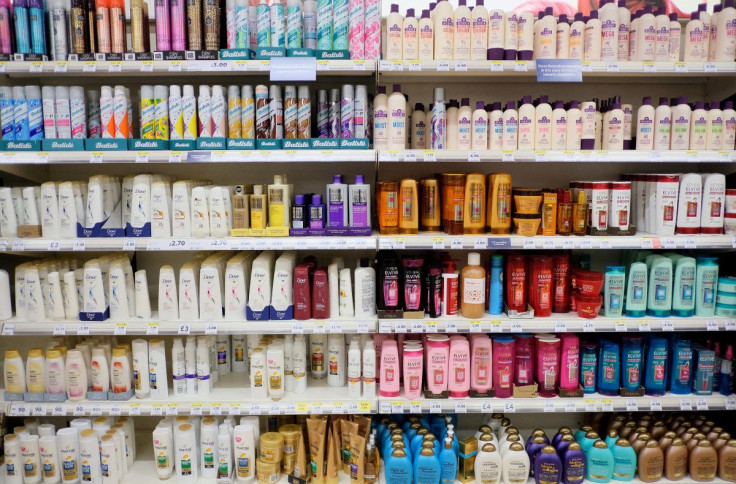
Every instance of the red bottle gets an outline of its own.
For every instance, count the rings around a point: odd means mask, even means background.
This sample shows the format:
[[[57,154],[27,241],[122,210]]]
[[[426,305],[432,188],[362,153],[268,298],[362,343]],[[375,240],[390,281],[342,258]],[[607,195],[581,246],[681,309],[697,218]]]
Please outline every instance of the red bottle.
[[[330,317],[330,307],[329,288],[327,270],[323,268],[314,270],[312,293],[312,316],[316,319],[325,319]]]
[[[509,309],[519,312],[524,312],[527,308],[527,261],[525,255],[511,255],[507,257],[506,276],[506,304]]]
[[[294,316],[294,320],[306,320],[311,319],[312,312],[311,309],[311,294],[309,274],[309,266],[306,264],[300,264],[295,267],[294,274],[293,290]]]
[[[558,313],[566,313],[570,311],[570,301],[571,297],[570,286],[570,255],[567,253],[553,255],[554,271],[553,304],[553,312]]]
[[[553,258],[549,256],[535,256],[530,264],[529,303],[535,311],[535,317],[547,317],[551,316],[552,304],[553,271]]]

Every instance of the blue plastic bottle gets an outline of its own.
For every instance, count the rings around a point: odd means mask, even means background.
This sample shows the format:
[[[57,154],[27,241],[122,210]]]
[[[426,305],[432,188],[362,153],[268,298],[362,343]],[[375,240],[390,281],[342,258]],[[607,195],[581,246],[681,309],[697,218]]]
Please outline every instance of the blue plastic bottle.
[[[458,462],[458,458],[452,447],[452,440],[446,437],[442,451],[440,453],[440,479],[442,484],[454,484],[456,478]]]
[[[602,483],[610,482],[613,473],[614,461],[613,453],[608,448],[604,441],[598,440],[586,454],[587,462],[587,479],[593,482]]]
[[[668,356],[667,345],[667,339],[659,337],[651,338],[649,347],[647,352],[646,367],[645,391],[646,395],[657,396],[664,395],[666,391],[667,373],[667,360]]]
[[[491,258],[490,285],[489,300],[489,313],[492,315],[497,315],[503,312],[503,255],[493,255]]]
[[[618,395],[619,391],[620,352],[618,344],[611,341],[605,340],[601,342],[599,357],[598,377],[597,381],[598,387],[598,392],[605,395]]]
[[[412,484],[413,476],[413,471],[411,462],[404,450],[396,449],[391,452],[391,458],[385,460],[385,476],[387,484]]]
[[[421,443],[422,443],[424,439],[424,435],[430,433],[425,429],[420,429],[415,436],[411,439],[409,448],[412,455],[416,455],[421,447]]]
[[[719,375],[720,381],[719,390],[720,394],[727,396],[731,395],[733,393],[732,389],[733,385],[733,346],[728,344],[726,352],[721,361],[721,367]]]
[[[610,429],[605,439],[605,442],[609,448],[613,448],[613,447],[619,438],[617,431],[618,430],[612,429]]]
[[[593,447],[596,442],[600,440],[599,436],[595,431],[590,431],[585,434],[585,436],[579,440],[582,450],[587,454]]]
[[[676,339],[672,346],[671,362],[670,381],[670,389],[671,393],[681,395],[690,394],[693,362],[693,350],[690,341],[685,339]]]
[[[621,359],[623,366],[623,370],[621,374],[621,387],[628,391],[633,392],[637,391],[641,386],[642,363],[643,357],[642,339],[639,337],[625,337],[622,342],[622,354]]]
[[[618,439],[613,447],[614,466],[613,470],[612,479],[619,481],[625,481],[627,482],[633,480],[636,469],[637,458],[636,453],[627,439]]]
[[[584,393],[588,394],[596,392],[596,382],[598,355],[597,354],[597,345],[593,343],[585,343],[581,345],[580,372],[580,381],[583,387]]]
[[[415,484],[438,484],[440,481],[441,468],[439,460],[432,449],[427,448],[423,448],[414,460],[413,470],[414,480]]]

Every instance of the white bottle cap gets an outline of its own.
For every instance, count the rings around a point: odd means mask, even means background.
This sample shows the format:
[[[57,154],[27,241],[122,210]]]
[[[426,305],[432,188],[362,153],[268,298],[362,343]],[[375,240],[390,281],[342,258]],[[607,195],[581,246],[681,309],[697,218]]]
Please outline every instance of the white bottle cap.
[[[319,90],[318,93],[318,102],[322,103],[326,103],[327,101],[327,91],[325,90]]]
[[[27,99],[41,99],[41,90],[39,86],[31,85],[25,87],[25,94]]]
[[[69,88],[65,86],[56,86],[55,89],[55,95],[57,100],[62,99],[69,99]]]
[[[45,99],[55,99],[55,90],[53,86],[43,86],[42,89],[42,98]]]
[[[194,95],[194,90],[192,85],[184,85],[183,88],[183,96],[193,97]]]
[[[239,86],[235,85],[230,85],[228,88],[228,98],[231,99],[240,99],[240,90]]]
[[[114,92],[114,96],[116,96],[117,98],[118,95],[123,96],[125,96],[125,88],[121,86],[115,86]],[[57,91],[57,98],[58,96],[58,89]]]
[[[337,102],[339,101],[340,91],[339,89],[331,89],[330,92],[330,102]]]
[[[84,99],[84,88],[80,86],[71,86],[70,89],[70,98],[73,99]]]
[[[480,265],[480,254],[476,252],[472,252],[468,254],[468,265],[471,265],[476,266]]]
[[[146,99],[153,99],[154,95],[153,88],[153,86],[147,85],[142,85],[141,88],[141,100]]]
[[[215,97],[224,97],[223,87],[220,85],[214,85],[212,88],[212,96]]]
[[[209,86],[203,85],[199,87],[199,96],[203,96],[210,97],[210,91]]]
[[[345,99],[352,99],[354,95],[354,90],[353,85],[347,84],[346,84],[342,86],[342,98]]]
[[[250,85],[243,85],[241,89],[241,97],[244,99],[253,98],[254,94],[253,87]]]
[[[154,88],[154,98],[157,99],[164,99],[168,98],[168,90],[167,86],[163,85],[156,85]]]
[[[367,86],[365,85],[356,85],[355,88],[355,98],[366,99],[367,97]]]
[[[307,86],[299,86],[298,89],[298,98],[301,99],[309,99],[309,87]]]
[[[20,100],[25,99],[25,90],[23,86],[14,86],[13,89],[13,98],[16,100]]]
[[[281,90],[280,86],[275,85],[271,85],[269,91],[269,97],[272,99],[281,99]]]
[[[440,100],[444,102],[445,98],[445,89],[443,88],[435,88],[434,91],[434,97],[435,101],[436,101]]]
[[[176,98],[181,97],[181,90],[179,85],[171,85],[169,88],[169,97],[172,98]]]
[[[256,195],[262,195],[263,193],[263,186],[259,184],[253,186],[253,194]]]

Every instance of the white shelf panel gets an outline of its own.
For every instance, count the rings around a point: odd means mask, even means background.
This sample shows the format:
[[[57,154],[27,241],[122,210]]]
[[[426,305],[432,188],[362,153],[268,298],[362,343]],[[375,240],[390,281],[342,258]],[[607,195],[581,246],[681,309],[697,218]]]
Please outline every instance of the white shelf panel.
[[[378,405],[376,398],[363,398],[356,400],[348,398],[348,387],[338,388],[327,386],[326,380],[309,380],[307,391],[303,394],[286,393],[285,397],[279,401],[253,399],[244,374],[231,374],[221,377],[208,396],[193,395],[174,396],[171,388],[169,398],[165,400],[141,399],[132,398],[126,402],[108,401],[86,401],[55,403],[11,402],[7,416],[88,416],[111,415],[152,415],[156,416],[177,415],[273,415],[319,414],[376,413]]]
[[[227,320],[191,321],[180,320],[172,321],[161,321],[155,318],[143,320],[137,319],[125,321],[111,320],[96,322],[70,321],[47,321],[31,322],[12,319],[2,323],[2,336],[23,335],[119,335],[171,335],[232,334],[314,334],[327,333],[368,334],[377,332],[377,322],[376,318],[312,320],[299,321],[295,320],[279,321],[250,321],[246,320],[232,321]]]
[[[171,61],[158,60],[154,61],[143,61],[127,60],[123,61],[64,61],[26,62],[20,61],[0,62],[0,72],[12,76],[19,76],[23,75],[40,76],[84,75],[86,77],[98,77],[128,75],[138,75],[142,76],[157,75],[177,76],[225,74],[242,75],[247,74],[268,75],[270,71],[270,60],[215,60],[211,61],[197,60]],[[336,75],[369,76],[376,72],[376,60],[317,60],[317,75]]]
[[[543,151],[513,150],[504,151],[492,150],[382,150],[377,153],[380,162],[511,162],[585,162],[598,163],[619,162],[642,163],[670,163],[674,162],[687,163],[730,163],[736,160],[736,151],[720,150],[684,151],[680,150],[656,151],[622,150],[618,151],[584,150],[547,150]]]
[[[513,413],[563,413],[633,411],[727,410],[736,409],[736,397],[717,394],[706,396],[668,394],[661,397],[653,397],[647,396],[630,398],[600,395],[596,393],[579,398],[562,398],[558,397],[546,398],[467,398],[425,399],[409,400],[403,397],[391,398],[379,397],[378,413],[407,414],[434,413],[479,413],[488,414],[498,412],[506,414]]]
[[[536,78],[536,61],[492,61],[488,60],[474,61],[438,61],[380,60],[378,66],[380,76],[393,78],[398,77],[404,79],[412,77],[447,75],[456,77],[493,76],[503,77],[516,76]],[[583,61],[580,66],[584,77],[604,77],[624,79],[634,76],[650,77],[685,78],[695,76],[701,77],[728,76],[736,73],[736,63],[732,62],[639,62],[635,61],[609,62],[597,61],[599,62]]]
[[[543,236],[526,237],[517,235],[449,235],[442,233],[422,233],[415,235],[378,236],[378,249],[433,249],[437,250],[450,249],[491,249],[495,250],[516,249],[534,250],[611,249],[697,249],[706,248],[717,249],[736,248],[736,237],[725,235],[690,235],[660,236],[642,233],[632,236]]]
[[[231,163],[251,163],[272,162],[295,163],[328,162],[364,162],[373,163],[376,159],[375,151],[371,150],[220,150],[208,151],[204,150],[182,151],[155,150],[151,151],[44,151],[37,152],[29,151],[3,152],[0,156],[0,165],[9,164],[63,164],[134,163],[138,164],[157,163],[208,163],[212,162]]]
[[[56,239],[35,238],[25,239],[0,239],[0,252],[44,252],[67,251],[79,252],[90,251],[171,251],[230,250],[367,250],[375,250],[377,235],[344,237],[328,236],[280,237],[231,237],[218,239],[208,238],[112,238]]]
[[[576,313],[558,314],[553,313],[551,317],[523,319],[509,319],[505,314],[493,316],[487,315],[475,320],[459,317],[444,317],[432,319],[378,319],[378,332],[383,333],[527,333],[552,332],[557,333],[569,332],[582,333],[605,332],[629,332],[636,333],[686,331],[736,331],[736,318],[727,318],[716,316],[707,318],[699,317],[680,318],[676,317],[660,318],[646,316],[641,318],[608,318],[601,316],[594,319],[579,318]]]

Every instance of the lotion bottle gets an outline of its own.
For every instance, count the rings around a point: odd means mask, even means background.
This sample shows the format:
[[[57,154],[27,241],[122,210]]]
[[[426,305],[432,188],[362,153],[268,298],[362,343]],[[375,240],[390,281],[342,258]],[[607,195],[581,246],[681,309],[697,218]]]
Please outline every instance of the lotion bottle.
[[[484,61],[488,59],[489,25],[489,13],[485,6],[483,0],[476,0],[475,6],[472,10],[471,17],[471,23],[470,60],[482,60]]]

